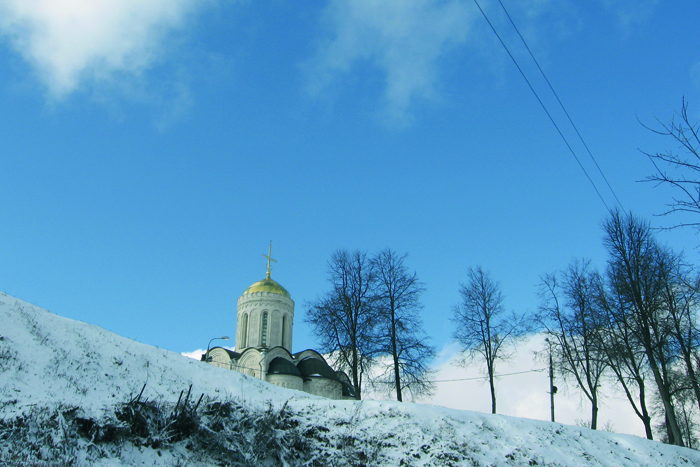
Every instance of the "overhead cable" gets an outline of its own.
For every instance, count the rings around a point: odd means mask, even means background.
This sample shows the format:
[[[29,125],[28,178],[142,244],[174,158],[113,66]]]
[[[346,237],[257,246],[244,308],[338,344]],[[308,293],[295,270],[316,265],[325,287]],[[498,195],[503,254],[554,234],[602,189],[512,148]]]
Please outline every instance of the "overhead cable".
[[[556,99],[570,123],[600,174],[620,207],[624,210],[623,206],[602,170],[575,124],[545,73],[529,47],[525,39],[520,32],[502,1],[498,0],[507,17],[523,43],[525,47]]]
[[[523,78],[541,106],[558,133],[590,183],[601,201],[609,212],[611,210],[590,176],[582,164],[579,158],[555,121],[549,111],[532,85],[522,69],[513,55],[510,51],[505,43],[480,5],[478,0],[474,0],[475,3],[483,16],[505,50],[517,68]]]
[[[485,376],[481,377],[463,378],[458,379],[442,380],[434,380],[430,382],[434,383],[454,382],[467,381],[483,380],[487,377]],[[500,377],[517,375],[536,372],[541,372],[547,370],[547,368],[542,368],[538,369],[535,369],[522,371],[518,372],[495,375],[496,378]]]

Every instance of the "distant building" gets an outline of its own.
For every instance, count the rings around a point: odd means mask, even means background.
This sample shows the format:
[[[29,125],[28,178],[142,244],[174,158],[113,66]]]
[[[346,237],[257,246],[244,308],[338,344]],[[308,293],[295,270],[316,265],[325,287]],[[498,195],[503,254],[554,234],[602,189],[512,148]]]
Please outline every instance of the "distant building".
[[[292,346],[294,311],[294,302],[287,290],[271,278],[271,262],[276,262],[271,256],[271,247],[268,255],[262,255],[268,260],[266,278],[249,286],[237,300],[237,331],[234,351],[215,346],[202,356],[202,360],[219,367],[237,371],[263,380],[281,387],[289,388],[332,399],[355,399],[355,394],[349,378],[344,372],[333,370],[319,353],[313,350],[306,350],[292,354]]]

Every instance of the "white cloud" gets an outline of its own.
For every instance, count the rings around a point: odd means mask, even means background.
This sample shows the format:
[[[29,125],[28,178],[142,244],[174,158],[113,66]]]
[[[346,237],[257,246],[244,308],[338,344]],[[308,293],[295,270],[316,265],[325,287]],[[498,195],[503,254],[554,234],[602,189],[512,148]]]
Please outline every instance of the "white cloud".
[[[112,79],[116,75],[137,75],[154,63],[165,46],[164,41],[172,31],[182,28],[195,9],[210,2],[198,0],[0,0],[0,35],[5,36],[11,45],[35,70],[53,98],[60,98],[75,90],[85,81],[92,80],[100,82]]]
[[[200,361],[202,357],[202,355],[206,353],[207,349],[197,349],[193,351],[184,352],[180,352],[181,355]],[[224,348],[233,351],[235,351],[235,347],[233,347],[221,346]]]
[[[503,375],[537,369],[545,370],[500,377],[497,383],[497,412],[504,415],[543,420],[550,420],[549,376],[546,363],[533,361],[534,352],[544,350],[544,335],[535,335],[520,345],[517,353],[510,362],[498,364],[497,373]],[[421,402],[459,409],[491,413],[491,406],[489,385],[481,370],[480,364],[476,363],[466,368],[455,365],[459,357],[457,345],[452,344],[445,347],[438,358],[436,380],[459,380],[469,378],[476,378],[469,381],[438,382],[435,396]],[[598,425],[602,429],[607,422],[612,423],[615,432],[644,436],[643,425],[625,398],[609,384],[605,384],[601,390],[602,400],[599,412]],[[560,389],[555,398],[555,421],[567,424],[576,424],[577,420],[590,420],[590,405],[587,399],[583,399],[572,384],[569,388],[560,378],[554,383]]]
[[[206,349],[198,349],[193,351],[187,352],[181,352],[181,356],[182,355],[186,357],[192,358],[199,361],[204,353],[206,352]]]
[[[471,5],[462,0],[416,0],[408,2],[401,0],[331,0],[324,13],[324,20],[330,31],[330,37],[320,47],[317,55],[309,66],[313,76],[310,89],[313,94],[319,93],[342,75],[363,64],[369,64],[380,71],[383,77],[383,97],[385,101],[385,109],[389,117],[400,120],[406,117],[410,104],[416,99],[433,98],[438,79],[439,59],[454,45],[465,42],[474,10],[467,7]]]

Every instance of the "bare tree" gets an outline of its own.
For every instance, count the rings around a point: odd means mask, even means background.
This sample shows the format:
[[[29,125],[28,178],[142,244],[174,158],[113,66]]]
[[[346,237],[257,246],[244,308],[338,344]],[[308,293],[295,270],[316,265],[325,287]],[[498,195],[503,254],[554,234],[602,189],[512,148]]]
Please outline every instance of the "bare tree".
[[[574,261],[562,275],[561,283],[557,274],[551,274],[544,277],[542,283],[540,314],[538,320],[543,324],[553,346],[552,351],[556,360],[556,366],[562,374],[564,379],[573,378],[577,386],[591,403],[591,420],[588,428],[597,429],[597,424],[599,401],[599,391],[603,375],[608,365],[604,352],[601,331],[602,313],[597,300],[601,280],[597,272],[590,270],[590,263]]]
[[[614,310],[613,319],[624,319],[633,339],[632,343],[643,350],[650,370],[656,384],[664,409],[668,432],[668,439],[673,444],[684,445],[681,433],[676,418],[671,390],[670,367],[675,358],[668,327],[666,304],[664,300],[665,275],[662,271],[672,267],[673,257],[657,243],[648,224],[631,215],[623,215],[618,211],[612,213],[604,225],[605,236],[604,243],[610,256],[608,266],[609,287],[618,298],[620,307]]]
[[[698,449],[698,434],[700,436],[698,422],[698,410],[696,406],[696,402],[693,396],[693,392],[688,384],[688,376],[684,372],[673,370],[670,375],[671,387],[671,391],[674,401],[674,407],[682,438],[686,446],[692,449]],[[668,435],[668,418],[664,416],[664,412],[663,405],[657,391],[655,397],[656,408],[662,417],[660,422],[657,427],[661,433],[661,441],[669,443],[671,440]]]
[[[410,273],[403,262],[408,255],[399,256],[392,250],[388,248],[378,253],[371,261],[376,275],[375,304],[378,314],[378,325],[376,329],[376,342],[378,354],[390,355],[391,362],[382,373],[375,378],[375,383],[396,392],[397,401],[403,401],[405,391],[410,393],[412,399],[429,394],[433,391],[434,384],[429,381],[430,372],[428,365],[435,355],[435,350],[428,343],[419,314],[423,307],[419,299],[425,289],[424,284],[418,280],[416,272]]]
[[[700,214],[700,122],[693,123],[688,114],[688,102],[683,98],[681,109],[671,120],[668,124],[658,121],[659,127],[655,129],[644,125],[649,130],[660,135],[670,137],[678,146],[681,152],[669,151],[662,153],[644,153],[652,162],[656,171],[655,173],[647,177],[648,181],[673,187],[678,196],[674,196],[663,214],[682,213]],[[681,221],[671,228],[687,226],[700,230],[700,222],[692,221]]]
[[[625,312],[624,300],[614,289],[608,292],[602,288],[598,295],[604,312],[602,337],[603,343],[602,347],[610,369],[622,388],[635,413],[640,419],[644,425],[646,437],[653,441],[651,417],[646,396],[646,378],[648,365],[645,352],[638,344],[631,315]]]
[[[700,344],[700,331],[697,324],[697,317],[700,295],[697,278],[693,278],[691,270],[684,265],[681,256],[674,256],[671,262],[670,268],[659,270],[663,277],[664,288],[662,292],[667,312],[667,326],[674,342],[674,346],[685,367],[684,385],[692,392],[696,403],[700,409],[700,384],[696,370],[694,358]],[[693,397],[684,395],[684,402]]]
[[[519,318],[514,315],[506,315],[503,303],[504,297],[501,291],[499,282],[493,280],[488,272],[478,266],[467,271],[468,282],[461,285],[460,292],[463,301],[453,307],[453,313],[452,320],[455,325],[453,336],[461,346],[467,361],[479,358],[484,360],[491,391],[492,413],[496,414],[495,371],[498,360],[505,360],[511,355],[509,346],[526,332],[524,325],[524,316]]]
[[[350,374],[357,399],[361,399],[361,391],[363,376],[368,373],[376,345],[374,333],[377,320],[376,316],[373,291],[375,277],[372,265],[366,253],[358,251],[350,252],[341,249],[334,252],[328,264],[328,271],[331,290],[323,296],[310,304],[305,321],[311,325],[319,339],[322,351],[332,355],[334,365],[347,369]]]

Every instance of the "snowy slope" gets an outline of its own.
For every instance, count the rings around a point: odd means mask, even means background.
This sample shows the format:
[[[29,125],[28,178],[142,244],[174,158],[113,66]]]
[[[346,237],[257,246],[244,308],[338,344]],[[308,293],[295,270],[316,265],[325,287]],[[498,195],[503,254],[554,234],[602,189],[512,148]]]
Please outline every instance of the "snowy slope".
[[[367,401],[331,401],[271,386],[258,380],[203,364],[178,354],[135,342],[88,324],[66,319],[0,292],[0,464],[5,465],[357,465],[589,466],[700,466],[700,453],[634,437],[532,420],[461,411],[420,404]],[[183,396],[191,386],[191,397]]]
[[[221,371],[171,351],[163,350],[122,337],[93,325],[61,317],[0,292],[0,369],[2,373],[0,392],[0,406],[6,416],[15,413],[22,413],[28,406],[52,404],[59,402],[69,405],[78,405],[92,415],[99,416],[110,404],[122,401],[140,392],[145,383],[144,397],[176,400],[181,390],[193,385],[193,392],[224,398],[233,397],[255,400],[288,398],[286,392],[235,372]]]

